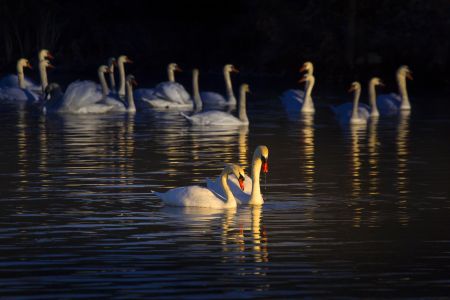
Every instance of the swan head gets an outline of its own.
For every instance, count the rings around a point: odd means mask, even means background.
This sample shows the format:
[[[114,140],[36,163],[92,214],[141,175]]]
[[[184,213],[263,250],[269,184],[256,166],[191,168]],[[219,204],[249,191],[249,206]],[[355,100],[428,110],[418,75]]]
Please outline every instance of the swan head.
[[[53,55],[51,54],[49,50],[45,49],[41,49],[39,52],[39,61],[41,61],[47,59],[54,59]]]
[[[108,65],[109,67],[113,66],[117,66],[117,63],[116,58],[112,57],[111,56],[108,60]]]
[[[359,91],[361,90],[361,84],[359,82],[355,81],[354,83],[353,81],[348,91],[350,94],[350,92]]]
[[[239,73],[239,71],[234,65],[230,64],[226,64],[224,67],[224,72],[229,73]]]
[[[105,65],[101,65],[100,67],[99,65],[98,72],[101,73],[110,73],[111,71],[111,69],[109,67]]]
[[[130,74],[128,75],[127,75],[126,79],[127,80],[125,81],[133,86],[137,86],[137,81],[135,80],[135,76],[131,74]]]
[[[46,60],[42,60],[39,64],[41,69],[42,68],[56,68],[49,62],[51,61],[44,59]]]
[[[168,70],[171,72],[176,72],[174,71],[181,72],[182,72],[182,69],[175,63],[170,63],[168,66]]]
[[[304,82],[308,84],[314,84],[315,80],[315,77],[311,74],[306,73],[299,81],[299,83],[303,83]]]
[[[17,68],[19,69],[28,68],[32,69],[32,67],[28,59],[24,58],[22,58],[18,60],[17,64]]]
[[[262,170],[264,173],[268,173],[268,161],[269,151],[267,146],[263,145],[259,145],[255,150],[254,155],[254,159],[260,159],[262,162]]]
[[[303,72],[305,71],[309,72],[311,71],[312,73],[313,69],[313,63],[309,61],[308,61],[304,63],[300,69],[299,72]]]
[[[244,190],[244,186],[245,174],[244,170],[239,165],[235,164],[228,164],[225,168],[225,172],[228,174],[234,174],[238,180],[241,190]]]
[[[412,72],[407,65],[403,65],[402,66],[401,65],[397,71],[397,76],[400,77],[406,78],[413,81]]]
[[[122,56],[119,56],[118,60],[118,64],[128,63],[132,63],[134,62],[125,55],[120,55]]]
[[[241,88],[241,93],[250,93],[250,89],[248,84],[245,83],[241,85],[240,90]]]
[[[376,77],[373,77],[369,82],[369,86],[384,86],[384,85],[380,78]]]

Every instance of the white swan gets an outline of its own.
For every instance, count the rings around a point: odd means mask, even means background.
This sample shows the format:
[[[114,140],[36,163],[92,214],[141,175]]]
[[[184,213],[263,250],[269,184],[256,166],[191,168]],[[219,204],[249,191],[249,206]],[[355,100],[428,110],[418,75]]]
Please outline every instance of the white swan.
[[[246,111],[246,93],[250,91],[248,84],[242,84],[240,90],[239,113],[239,118],[237,118],[231,114],[226,112],[220,111],[209,111],[198,113],[188,116],[182,113],[180,114],[183,116],[193,125],[210,126],[225,126],[230,125],[234,126],[243,125],[248,125],[249,122]]]
[[[311,104],[306,105],[303,110],[303,104],[305,97],[306,85],[305,90],[295,89],[290,89],[285,91],[280,97],[285,108],[289,111],[297,111],[301,110],[302,112],[309,113],[314,113],[314,107],[312,103],[312,99],[310,96]],[[306,71],[306,75],[313,75],[314,67],[312,62],[306,61],[299,70],[300,73]]]
[[[114,92],[116,92],[116,91],[115,74],[114,75],[115,70],[115,66],[117,66],[117,63],[115,58],[114,57],[110,57],[108,60],[109,76],[111,90]]]
[[[370,118],[377,118],[380,114],[377,106],[376,95],[376,86],[384,86],[384,85],[378,77],[373,77],[369,82],[368,88],[369,92],[370,113]]]
[[[354,97],[353,102],[345,103],[340,105],[336,107],[332,107],[337,119],[343,124],[348,124],[363,125],[367,124],[367,120],[370,115],[370,109],[367,105],[359,104],[359,100],[361,93],[361,87],[360,83],[355,81],[351,85],[349,92],[354,92]]]
[[[233,72],[236,73],[240,72],[231,64],[226,64],[223,69],[223,73],[225,82],[226,94],[226,98],[222,95],[218,93],[214,92],[206,91],[200,93],[202,101],[205,106],[214,107],[221,107],[229,105],[230,106],[235,106],[237,103],[236,99],[234,95],[231,78],[230,74]]]
[[[202,109],[202,105],[203,107],[202,101],[199,90],[199,70],[195,68],[194,68],[192,72],[192,83],[193,97],[195,112],[200,112]]]
[[[299,112],[307,114],[314,114],[315,110],[313,102],[311,95],[313,87],[315,83],[315,78],[311,73],[306,73],[299,81],[299,83],[305,82],[305,91],[301,93],[297,90],[289,90],[282,95],[281,98],[284,108],[289,112]]]
[[[242,168],[235,164],[230,164],[225,167],[221,174],[221,184],[226,196],[226,200],[206,187],[196,186],[188,186],[175,188],[163,193],[157,192],[152,192],[167,205],[171,206],[194,207],[200,207],[220,209],[237,207],[237,203],[235,198],[228,185],[227,180],[229,174],[234,174],[242,188],[244,187],[245,174]]]
[[[399,67],[396,73],[396,77],[399,91],[399,94],[392,93],[390,94],[382,94],[377,97],[377,104],[380,114],[385,116],[390,115],[394,115],[399,114],[400,111],[407,111],[411,110],[411,107],[408,95],[406,84],[406,79],[413,80],[412,73],[408,66],[403,65]]]
[[[109,96],[103,97],[101,92],[99,92],[98,86],[95,82],[89,81],[78,81],[71,83],[64,94],[61,91],[60,86],[54,83],[49,85],[46,90],[47,95],[43,110],[44,112],[70,113],[75,114],[106,113],[112,113],[125,112],[134,113],[136,110],[133,97],[132,86],[136,84],[135,80],[133,75],[128,75],[126,79],[127,105],[120,100]],[[103,80],[100,80],[106,82],[104,78],[104,73],[102,73]],[[107,67],[103,65],[102,69]]]
[[[121,55],[117,60],[117,64],[119,72],[119,89],[118,91],[119,97],[123,99],[125,96],[125,89],[126,81],[125,68],[124,64],[127,63],[133,63],[133,61],[129,59],[126,55]]]
[[[261,145],[255,149],[252,161],[251,178],[246,175],[244,183],[244,190],[240,189],[239,183],[236,177],[232,176],[228,177],[228,184],[236,199],[243,204],[258,205],[262,205],[264,202],[260,189],[260,175],[261,169],[264,173],[268,173],[268,161],[269,151],[267,146]],[[208,178],[206,179],[207,187],[222,196],[226,195],[221,185],[220,176],[214,180]]]
[[[19,87],[19,80],[18,75],[14,74],[10,74],[0,79],[0,88],[11,87]],[[25,77],[23,78],[24,88],[26,88],[34,92],[44,91],[43,90],[42,86],[38,85],[30,79]],[[39,63],[44,60],[48,59],[52,59],[54,58],[51,54],[47,49],[43,49],[38,52]]]
[[[24,68],[32,68],[31,64],[29,63],[28,59],[22,58],[18,60],[16,67],[17,67],[17,74],[18,86],[7,86],[0,88],[0,99],[4,101],[11,102],[29,102],[31,103],[39,99],[39,97],[37,93],[28,89],[25,81],[24,72]]]
[[[176,63],[170,63],[167,68],[168,76],[169,81],[159,83],[154,89],[140,89],[136,91],[136,97],[150,108],[163,109],[174,109],[189,110],[193,108],[193,103],[189,94],[183,86],[175,81],[175,71],[181,72],[182,71]]]

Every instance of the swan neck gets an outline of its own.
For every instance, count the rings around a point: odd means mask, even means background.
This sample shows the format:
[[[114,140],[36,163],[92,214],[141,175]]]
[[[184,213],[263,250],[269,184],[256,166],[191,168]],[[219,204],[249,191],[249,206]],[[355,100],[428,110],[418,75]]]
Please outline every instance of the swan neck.
[[[362,90],[358,89],[356,91],[355,89],[353,105],[352,114],[351,118],[353,119],[357,119],[359,117],[358,114],[359,99],[360,97],[361,91]]]
[[[119,86],[119,95],[120,97],[124,97],[125,95],[125,75],[124,62],[120,60],[119,60],[118,64],[119,74],[119,81],[120,79]]]
[[[18,83],[20,88],[23,89],[25,89],[26,88],[25,83],[24,72],[23,67],[22,65],[18,63],[17,66]]]
[[[167,70],[168,74],[168,80],[171,82],[175,82],[175,75],[174,70],[170,67],[169,66]]]
[[[197,72],[193,74],[193,96],[194,100],[195,108],[196,111],[200,111],[202,108],[202,103],[199,90],[199,76],[198,72]]]
[[[110,70],[109,75],[110,85],[112,90],[115,91],[116,87],[115,79],[114,74],[115,69],[114,64],[110,64],[109,69]]]
[[[379,113],[376,102],[376,89],[374,84],[370,83],[369,86],[369,98],[371,109],[371,116],[379,116]]]
[[[263,199],[261,194],[260,185],[260,175],[262,163],[261,159],[259,157],[255,157],[253,158],[251,174],[252,180],[252,189],[249,204],[263,204]]]
[[[406,77],[403,75],[398,75],[397,77],[399,92],[402,100],[401,103],[401,108],[409,108],[410,106],[408,94],[406,84]]]
[[[226,205],[229,206],[236,206],[236,201],[229,187],[227,182],[229,173],[225,170],[221,173],[221,184],[223,189],[225,193],[226,199]]]
[[[41,88],[43,93],[44,93],[46,86],[47,88],[48,82],[46,68],[45,60],[44,60],[39,63],[39,70],[41,82]]]
[[[248,124],[249,122],[246,110],[246,91],[243,89],[242,88],[240,92],[239,109],[239,118],[241,121],[242,122]]]
[[[310,68],[308,68],[307,73],[309,75],[313,75],[314,68],[311,64]]]
[[[129,82],[126,83],[127,93],[127,98],[128,106],[127,110],[129,113],[133,113],[136,112],[136,108],[134,100],[133,89],[132,84]]]
[[[103,97],[109,94],[109,88],[108,88],[104,73],[105,72],[99,71],[98,70],[98,75],[102,90]]]
[[[311,95],[314,84],[314,80],[311,80],[307,82],[305,89],[305,94],[304,103],[302,107],[302,112],[314,112],[314,107]]]
[[[234,94],[232,84],[230,72],[224,69],[224,76],[226,89],[226,93],[229,105],[236,105],[236,101],[237,102]]]

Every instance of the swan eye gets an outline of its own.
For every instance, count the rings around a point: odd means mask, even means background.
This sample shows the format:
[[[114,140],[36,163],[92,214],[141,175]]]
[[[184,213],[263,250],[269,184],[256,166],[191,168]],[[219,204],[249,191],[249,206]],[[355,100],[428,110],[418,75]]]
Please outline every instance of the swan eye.
[[[263,163],[266,163],[267,162],[267,158],[263,156],[261,156],[261,159]]]

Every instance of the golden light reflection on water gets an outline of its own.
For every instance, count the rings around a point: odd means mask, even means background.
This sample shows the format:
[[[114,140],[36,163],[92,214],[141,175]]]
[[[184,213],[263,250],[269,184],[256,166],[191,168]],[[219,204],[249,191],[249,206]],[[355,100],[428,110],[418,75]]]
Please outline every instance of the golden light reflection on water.
[[[19,181],[18,190],[22,192],[26,190],[28,183],[27,173],[28,174],[29,163],[27,155],[28,147],[28,143],[27,138],[28,140],[27,131],[28,127],[26,117],[26,112],[21,109],[18,113],[17,131],[17,135],[18,153],[17,151],[18,159],[18,169]]]
[[[398,120],[396,144],[397,148],[397,187],[398,199],[397,203],[399,218],[399,223],[404,226],[408,226],[410,219],[408,211],[408,204],[410,193],[408,185],[409,185],[409,180],[408,175],[409,171],[408,167],[409,153],[409,131],[410,133],[409,125],[410,111],[403,112],[403,110],[400,115]]]
[[[368,142],[369,164],[369,195],[374,196],[380,195],[379,194],[379,145],[377,128],[378,124],[378,118],[371,118],[369,122],[369,135]]]
[[[304,163],[301,167],[303,172],[306,192],[304,195],[307,197],[314,197],[314,187],[315,165],[315,160],[314,153],[315,149],[314,142],[315,144],[314,135],[314,115],[310,114],[303,114],[302,117],[303,126],[300,131],[300,140],[303,146],[303,151]]]

